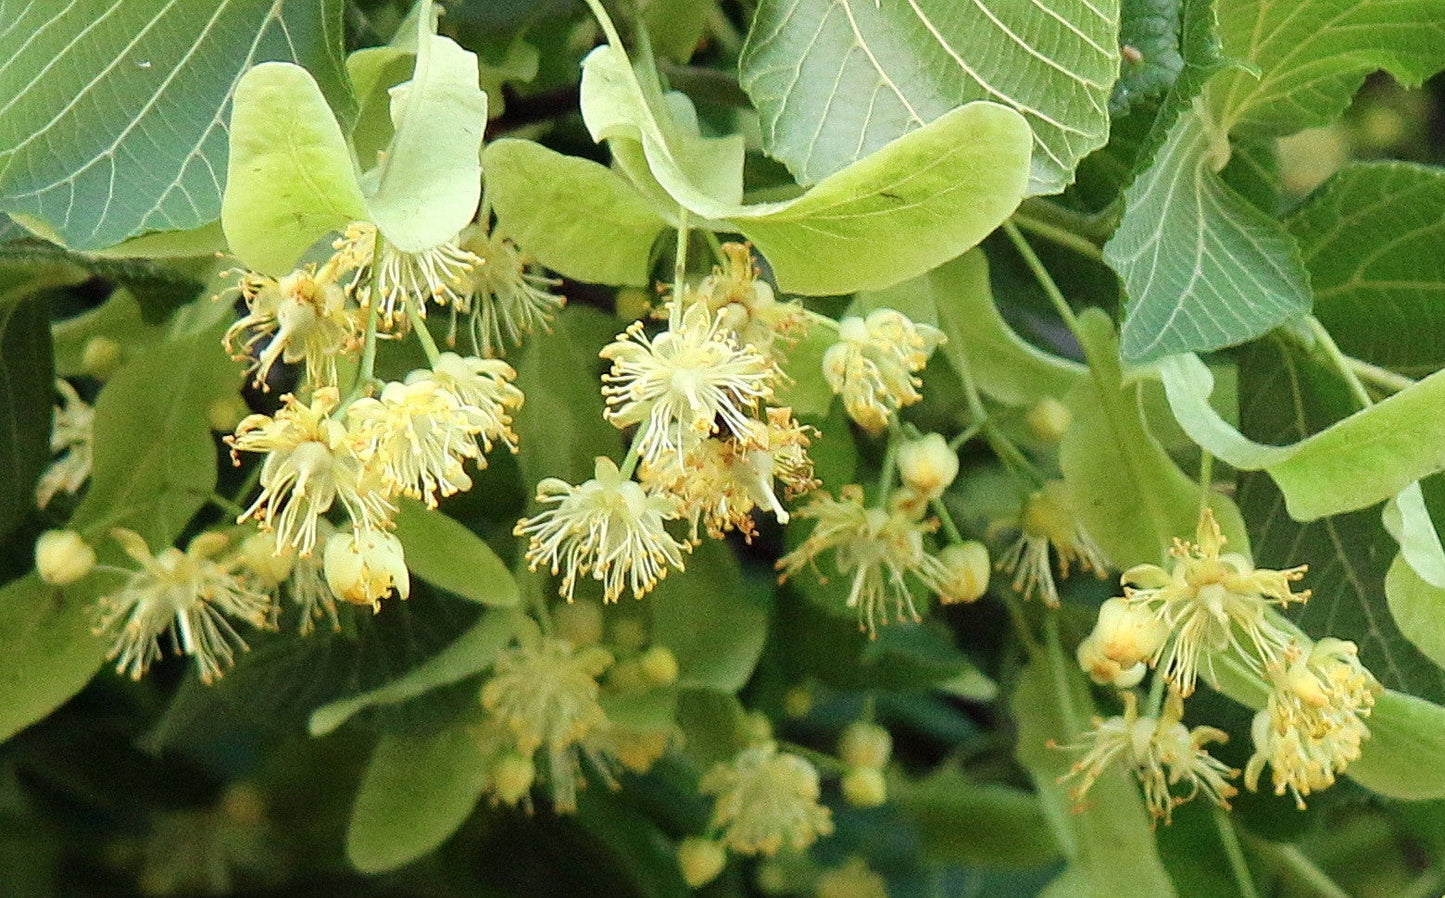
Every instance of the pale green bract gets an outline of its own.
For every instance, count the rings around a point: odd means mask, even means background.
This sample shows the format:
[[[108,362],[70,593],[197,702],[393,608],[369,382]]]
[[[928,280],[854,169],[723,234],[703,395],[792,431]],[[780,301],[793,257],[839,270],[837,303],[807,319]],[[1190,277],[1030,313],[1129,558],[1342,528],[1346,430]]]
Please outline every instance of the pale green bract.
[[[752,241],[772,265],[782,291],[819,296],[886,287],[925,272],[972,247],[1014,211],[1025,190],[1031,139],[1026,121],[1015,111],[994,103],[979,102],[959,107],[823,180],[794,201],[741,205],[743,148],[740,137],[713,139],[701,137],[690,101],[678,93],[663,96],[652,75],[635,71],[621,52],[609,46],[592,51],[584,63],[581,103],[584,119],[595,140],[609,141],[615,157],[637,187],[663,209],[682,207],[713,229],[739,232]],[[886,236],[888,251],[859,251]]]

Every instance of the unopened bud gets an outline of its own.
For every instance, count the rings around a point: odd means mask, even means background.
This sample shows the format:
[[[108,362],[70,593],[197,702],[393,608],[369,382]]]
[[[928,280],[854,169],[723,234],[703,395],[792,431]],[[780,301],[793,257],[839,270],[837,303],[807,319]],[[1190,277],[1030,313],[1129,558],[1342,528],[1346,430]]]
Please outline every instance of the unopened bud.
[[[1125,668],[1153,657],[1168,637],[1168,627],[1146,608],[1130,605],[1126,599],[1115,596],[1101,605],[1093,636],[1097,640],[1099,651]]]
[[[696,837],[690,837],[683,840],[678,847],[677,860],[685,882],[691,888],[697,889],[710,882],[718,876],[726,865],[726,852],[722,845],[715,841]]]
[[[887,786],[882,770],[875,767],[855,767],[847,771],[841,781],[842,792],[845,799],[855,807],[866,808],[878,807],[887,801]]]
[[[380,600],[395,590],[403,600],[409,596],[410,582],[401,542],[393,534],[372,530],[352,530],[337,533],[328,540],[324,554],[324,567],[328,584],[336,595],[351,603],[372,606],[374,610],[379,609]]]
[[[900,476],[904,484],[917,493],[930,500],[939,498],[956,477],[959,470],[959,460],[957,454],[949,447],[941,434],[931,433],[921,439],[905,442],[899,446],[897,459]]]
[[[632,692],[646,689],[651,685],[643,670],[639,659],[635,657],[618,661],[607,670],[607,680],[610,687],[614,690],[622,692]]]
[[[859,721],[849,725],[840,736],[839,745],[839,758],[849,768],[866,767],[880,769],[886,766],[891,755],[892,743],[891,736],[887,730],[875,724]]]
[[[940,552],[939,558],[948,570],[948,576],[939,594],[939,600],[944,604],[967,603],[975,601],[987,591],[991,569],[991,564],[987,548],[979,541],[972,540],[961,543],[949,545]]]
[[[64,586],[75,582],[87,575],[96,563],[96,552],[79,534],[71,530],[48,530],[38,538],[35,545],[35,564],[40,577],[46,583],[53,586]]]
[[[238,548],[245,568],[253,574],[267,590],[273,589],[289,578],[295,565],[296,555],[294,551],[289,549],[278,554],[274,532],[258,531],[246,537]]]
[[[636,615],[628,614],[623,616],[613,616],[611,632],[612,641],[617,647],[625,652],[640,650],[648,641],[647,627]]]
[[[556,608],[553,615],[558,635],[579,649],[600,643],[603,635],[604,623],[602,608],[597,602],[585,601],[575,601]]]
[[[494,793],[498,801],[514,807],[529,794],[536,777],[536,769],[532,758],[513,752],[508,752],[496,761],[491,771]]]
[[[812,710],[814,703],[813,691],[807,686],[800,685],[790,688],[783,697],[783,705],[784,713],[789,717],[795,719],[805,717]]]
[[[651,647],[639,657],[639,666],[644,677],[652,686],[665,686],[673,684],[679,677],[679,663],[673,652],[665,646],[656,645]]]
[[[1085,671],[1096,684],[1103,685],[1111,685],[1123,689],[1131,688],[1141,682],[1147,672],[1147,666],[1142,661],[1126,667],[1104,654],[1096,635],[1092,634],[1082,641],[1076,651],[1076,657],[1081,669]]]
[[[121,363],[123,353],[121,345],[114,339],[103,336],[95,336],[87,341],[82,349],[81,369],[83,373],[102,381],[106,380],[114,373]]]
[[[1060,441],[1072,423],[1072,414],[1068,407],[1054,397],[1045,397],[1034,404],[1026,414],[1026,421],[1033,436],[1041,442],[1053,444]]]

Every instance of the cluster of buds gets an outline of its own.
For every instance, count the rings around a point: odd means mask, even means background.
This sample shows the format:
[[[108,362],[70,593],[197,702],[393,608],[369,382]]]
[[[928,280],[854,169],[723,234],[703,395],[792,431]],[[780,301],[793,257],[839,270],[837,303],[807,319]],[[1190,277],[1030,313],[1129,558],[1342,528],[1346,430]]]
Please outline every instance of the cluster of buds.
[[[892,753],[892,738],[887,730],[876,724],[857,721],[845,728],[838,742],[838,756],[845,768],[841,784],[843,796],[851,804],[857,807],[868,808],[880,806],[887,800],[887,788],[884,772]]]

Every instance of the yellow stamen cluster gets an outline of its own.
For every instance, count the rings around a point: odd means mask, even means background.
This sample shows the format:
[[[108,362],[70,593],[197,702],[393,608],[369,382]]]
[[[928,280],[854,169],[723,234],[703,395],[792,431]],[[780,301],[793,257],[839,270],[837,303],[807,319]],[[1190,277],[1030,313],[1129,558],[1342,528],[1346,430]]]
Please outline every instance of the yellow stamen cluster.
[[[1058,607],[1059,597],[1050,560],[1050,547],[1057,556],[1060,576],[1067,577],[1074,566],[1086,572],[1092,571],[1102,578],[1108,565],[1102,551],[1075,514],[1066,484],[1060,480],[1050,480],[1025,501],[1021,514],[1019,538],[999,557],[998,568],[1013,574],[1012,588],[1026,598],[1037,596],[1049,607]]]
[[[513,242],[488,231],[480,225],[472,225],[458,237],[461,247],[477,260],[469,275],[467,288],[452,306],[451,341],[455,340],[458,316],[467,315],[474,353],[489,358],[503,355],[507,346],[519,346],[526,336],[537,331],[549,332],[552,321],[565,304],[564,298],[549,291],[560,282],[529,271],[525,258]]]
[[[830,811],[819,803],[820,790],[818,773],[811,763],[796,755],[778,751],[775,743],[771,741],[742,750],[730,763],[717,765],[700,781],[700,792],[716,797],[710,829],[727,848],[737,853],[773,855],[785,846],[800,851],[811,845],[818,837],[831,834],[833,827]]]
[[[923,369],[933,351],[943,340],[942,332],[933,326],[913,322],[900,312],[885,308],[872,311],[866,318],[848,317],[839,322],[839,340],[825,352],[822,362],[824,375],[834,392],[842,397],[846,411],[853,420],[871,434],[883,433],[895,412],[920,400],[922,381],[914,375]]]

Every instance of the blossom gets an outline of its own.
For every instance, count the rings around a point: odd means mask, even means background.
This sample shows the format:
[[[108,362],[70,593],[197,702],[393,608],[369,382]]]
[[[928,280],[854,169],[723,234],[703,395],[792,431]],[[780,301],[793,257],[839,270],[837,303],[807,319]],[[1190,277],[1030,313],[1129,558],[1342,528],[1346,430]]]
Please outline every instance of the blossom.
[[[290,395],[283,397],[283,408],[273,417],[253,415],[240,422],[234,435],[225,439],[233,451],[266,452],[260,475],[262,492],[237,522],[255,518],[263,529],[275,529],[277,547],[293,546],[303,558],[315,549],[319,519],[339,500],[354,523],[365,528],[377,528],[388,522],[396,509],[382,491],[377,478],[364,468],[345,425],[330,415],[339,405],[339,394],[334,388],[318,388],[308,406]]]
[[[359,528],[333,534],[327,541],[324,554],[324,567],[327,584],[334,595],[353,604],[371,606],[374,611],[379,609],[381,600],[395,591],[401,599],[407,599],[410,589],[410,576],[405,564],[403,547],[395,536],[384,531]]]
[[[749,245],[729,242],[720,247],[727,264],[716,268],[697,288],[684,296],[684,303],[703,303],[724,326],[735,333],[740,344],[754,348],[765,354],[771,354],[777,336],[788,338],[800,336],[806,326],[806,311],[796,302],[783,303],[777,300],[771,286],[759,278]]]
[[[1170,553],[1175,560],[1169,573],[1154,565],[1139,565],[1122,574],[1128,604],[1148,609],[1173,636],[1157,647],[1149,664],[1162,667],[1165,676],[1187,697],[1193,690],[1202,654],[1231,648],[1258,670],[1272,663],[1290,643],[1289,635],[1265,615],[1269,608],[1307,601],[1310,592],[1293,593],[1289,584],[1302,578],[1306,566],[1282,570],[1255,569],[1245,556],[1219,553],[1226,541],[1210,509],[1204,509],[1198,527],[1196,545],[1176,539]]]
[[[1050,546],[1057,555],[1060,575],[1066,578],[1074,564],[1084,571],[1094,571],[1102,578],[1107,565],[1104,554],[1074,513],[1067,488],[1063,481],[1054,480],[1047,482],[1027,499],[1023,506],[1020,537],[1003,553],[998,562],[999,569],[1013,573],[1012,588],[1027,598],[1037,595],[1050,607],[1059,606],[1059,598],[1049,559]]]
[[[274,594],[284,591],[299,612],[299,634],[308,635],[320,620],[329,620],[332,631],[340,631],[340,625],[335,596],[325,579],[323,559],[315,553],[301,559],[293,546],[277,544],[275,531],[257,531],[243,539],[238,550],[239,563],[261,589]],[[318,541],[324,545],[336,530],[327,520],[318,521]]]
[[[1297,645],[1288,646],[1281,660],[1269,663],[1267,671],[1274,687],[1264,709],[1255,714],[1251,734],[1256,749],[1245,769],[1245,786],[1255,791],[1266,763],[1271,767],[1275,795],[1291,793],[1300,809],[1305,806],[1303,797],[1332,785],[1339,773],[1360,756],[1362,744],[1371,735],[1364,721],[1382,688],[1372,674],[1359,662],[1357,647],[1352,642],[1326,637],[1305,651]]]
[[[781,582],[792,576],[824,552],[831,550],[838,573],[852,577],[847,607],[858,609],[860,628],[876,638],[877,625],[891,619],[920,621],[907,578],[912,575],[936,593],[947,590],[952,574],[941,560],[925,551],[922,537],[932,526],[916,521],[902,511],[865,507],[861,488],[852,484],[841,491],[839,500],[823,494],[797,515],[817,521],[811,535],[793,551],[778,561]]]
[[[463,231],[458,240],[463,248],[478,260],[469,273],[468,287],[453,306],[452,340],[455,339],[457,314],[468,314],[473,347],[478,354],[489,357],[503,355],[507,345],[519,346],[525,336],[536,331],[549,332],[551,322],[566,303],[565,298],[549,291],[560,282],[529,272],[524,256],[513,242],[488,231],[481,224],[474,224]]]
[[[1229,800],[1238,790],[1227,781],[1239,773],[1210,755],[1204,747],[1211,742],[1226,742],[1227,734],[1213,727],[1201,726],[1190,729],[1182,724],[1183,704],[1180,694],[1172,690],[1159,719],[1139,716],[1136,694],[1124,691],[1125,714],[1094,722],[1094,728],[1066,748],[1083,755],[1059,781],[1078,780],[1070,796],[1080,804],[1099,777],[1113,764],[1132,770],[1143,786],[1145,802],[1152,815],[1169,823],[1174,808],[1202,793],[1221,808],[1229,809]],[[1183,782],[1184,794],[1174,791]]]
[[[43,582],[56,586],[65,586],[84,578],[95,567],[96,555],[94,549],[74,530],[52,530],[42,533],[35,543],[34,558],[37,572]]]
[[[737,340],[703,304],[690,306],[676,327],[649,339],[638,321],[599,353],[613,364],[603,378],[608,420],[620,428],[644,422],[636,449],[645,460],[657,459],[663,452],[675,452],[680,458],[699,441],[720,431],[742,436],[759,404],[770,397],[778,372],[773,363],[755,349],[738,345]]]
[[[249,358],[263,340],[270,339],[251,364],[255,384],[264,388],[271,369],[278,360],[291,364],[305,360],[307,380],[312,387],[337,385],[336,357],[355,349],[360,343],[361,322],[355,310],[347,307],[345,290],[337,280],[340,266],[335,255],[319,272],[311,265],[276,279],[250,273],[243,273],[239,291],[249,311],[226,331],[222,345],[238,359]],[[249,332],[249,336],[237,348],[236,341]]]
[[[486,452],[490,452],[495,440],[516,451],[517,437],[511,428],[512,420],[511,413],[521,406],[524,398],[521,390],[514,385],[515,369],[500,360],[465,357],[449,352],[442,352],[429,371],[414,371],[406,378],[411,382],[430,377],[470,409],[475,410],[483,425],[478,435]]]
[[[55,407],[50,444],[51,454],[60,454],[43,473],[36,485],[36,500],[38,508],[45,509],[58,492],[76,493],[90,476],[93,462],[94,408],[81,400],[74,388],[64,379],[56,379],[56,387],[63,403]]]
[[[827,349],[822,360],[823,374],[834,392],[842,397],[848,415],[870,434],[879,434],[887,428],[889,418],[900,409],[919,401],[922,381],[913,375],[924,368],[931,353],[943,340],[942,332],[932,326],[913,322],[900,312],[887,308],[874,310],[866,318],[848,317],[839,321],[839,340]]]
[[[710,828],[730,850],[740,853],[773,855],[785,846],[800,851],[811,845],[818,837],[832,834],[833,828],[830,811],[818,802],[820,792],[818,772],[811,763],[794,754],[778,752],[774,741],[743,749],[730,763],[716,765],[700,782],[699,791],[716,797]]]
[[[195,656],[202,681],[210,683],[234,662],[235,650],[248,647],[225,616],[236,616],[260,628],[267,624],[270,598],[245,586],[229,567],[217,563],[213,557],[227,545],[225,536],[209,531],[194,538],[184,553],[172,546],[153,556],[143,538],[133,531],[116,527],[111,534],[141,567],[130,575],[120,590],[99,598],[95,633],[115,639],[106,659],[117,661],[117,671],[138,680],[160,655],[159,634],[169,631],[172,652]]]
[[[571,601],[578,577],[590,575],[603,584],[604,601],[615,602],[629,587],[636,598],[643,598],[670,569],[683,570],[687,545],[674,539],[665,529],[665,521],[677,518],[677,503],[672,497],[646,492],[641,485],[624,477],[612,460],[600,456],[595,461],[594,478],[576,486],[552,477],[539,482],[536,501],[553,506],[517,523],[513,533],[530,538],[525,558],[532,570],[546,564],[553,575],[562,574],[561,594]]]
[[[389,241],[370,222],[354,222],[348,229],[337,249],[351,261],[369,272],[369,290],[357,291],[361,307],[368,309],[376,303],[380,324],[385,330],[393,330],[406,320],[409,309],[424,318],[428,299],[444,306],[465,304],[470,273],[482,260],[460,246],[455,237],[417,251],[405,251]],[[358,280],[367,280],[364,273]]]

